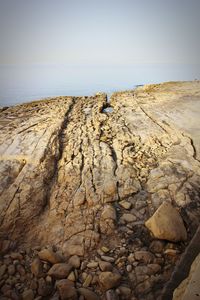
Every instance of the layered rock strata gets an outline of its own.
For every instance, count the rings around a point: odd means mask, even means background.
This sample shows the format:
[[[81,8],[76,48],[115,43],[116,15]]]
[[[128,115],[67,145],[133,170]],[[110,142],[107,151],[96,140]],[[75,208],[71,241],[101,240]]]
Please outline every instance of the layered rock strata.
[[[4,277],[0,283],[2,295],[6,298],[8,290],[14,293],[16,297],[44,297],[50,298],[58,289],[61,299],[65,299],[66,289],[70,290],[72,294],[71,299],[98,299],[158,299],[164,283],[168,281],[176,264],[199,224],[200,210],[200,134],[200,81],[192,82],[172,82],[156,85],[148,85],[132,91],[119,92],[112,95],[109,104],[105,94],[98,94],[92,97],[60,97],[20,105],[0,110],[0,181],[0,232],[2,257],[0,269]],[[156,237],[144,224],[159,208],[165,201],[170,204],[175,219],[178,214],[179,220],[173,224],[181,224],[181,231],[166,234],[168,227]],[[18,264],[24,268],[25,274],[21,275],[17,269],[9,274],[15,260],[11,256],[10,251],[22,251]],[[46,247],[53,251],[54,261],[40,256],[37,252]],[[69,262],[70,257],[78,256],[84,266],[73,267]],[[31,264],[34,259],[38,260],[36,269],[41,271],[33,271]],[[55,275],[49,271],[58,268],[58,274],[62,268],[63,275]],[[42,294],[40,286],[51,286]],[[32,276],[39,279],[32,287]],[[112,113],[104,109],[108,106],[112,106]],[[167,227],[169,216],[161,226]],[[11,284],[17,273],[19,280]],[[25,273],[30,274],[30,279],[26,278]],[[66,264],[67,266],[56,266],[56,264]],[[20,283],[20,289],[15,288]]]

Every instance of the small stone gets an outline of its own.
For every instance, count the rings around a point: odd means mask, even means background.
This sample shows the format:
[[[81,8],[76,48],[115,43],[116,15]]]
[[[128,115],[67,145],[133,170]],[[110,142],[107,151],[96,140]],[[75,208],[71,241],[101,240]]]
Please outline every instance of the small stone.
[[[129,298],[127,297],[130,297],[131,293],[131,289],[125,286],[120,285],[118,288],[120,292],[120,294],[124,295],[128,300]]]
[[[143,281],[143,282],[138,284],[135,289],[136,293],[139,294],[144,294],[150,291],[151,289],[151,285],[152,287],[150,280],[146,279],[148,280]]]
[[[32,290],[33,289],[27,289],[29,290],[25,290],[22,295],[22,299],[25,300],[33,300],[34,298],[34,294]]]
[[[87,287],[90,286],[90,285],[92,281],[92,275],[90,274],[88,274],[83,284],[83,287]]]
[[[147,264],[153,262],[154,258],[154,255],[151,253],[150,252],[141,250],[142,251],[136,251],[134,254],[136,260],[141,261]]]
[[[52,284],[52,277],[48,275],[48,277],[47,275],[45,279],[47,283],[48,284]]]
[[[93,261],[87,264],[88,269],[89,268],[97,268],[98,266],[98,262],[94,261]]]
[[[124,221],[128,223],[136,221],[137,219],[135,216],[135,215],[128,213],[125,213],[125,215],[124,213],[120,219],[120,220]]]
[[[57,279],[62,279],[67,278],[67,277],[70,273],[72,269],[72,265],[71,264],[61,263],[56,263],[58,264],[54,264],[48,272],[48,276],[49,275]]]
[[[26,274],[25,268],[21,265],[19,263],[16,267],[17,273],[18,271],[20,275],[23,276]]]
[[[62,260],[61,256],[57,254],[57,253],[50,249],[44,249],[39,252],[38,253],[39,258],[44,261],[51,262],[49,263],[54,264],[62,262]]]
[[[90,290],[85,288],[79,288],[78,291],[83,297],[84,295],[84,299],[89,300],[98,300],[100,299],[98,295],[97,297],[97,294]]]
[[[4,296],[10,297],[11,288],[9,284],[5,284],[1,287],[1,291]]]
[[[23,256],[21,254],[17,252],[14,252],[10,254],[10,257],[14,260],[20,260],[20,262],[23,258]]]
[[[40,278],[38,281],[38,287],[37,291],[39,295],[45,297],[51,294],[52,290],[52,288],[51,284],[47,284],[47,282],[43,279],[45,278]]]
[[[81,264],[81,271],[85,270],[87,266],[88,261],[87,263],[87,261],[83,261]]]
[[[7,267],[4,263],[1,267],[0,265],[0,278],[2,278],[7,268]]]
[[[156,211],[152,217],[147,221],[145,223],[146,227],[151,231],[156,238],[177,242],[180,241],[185,241],[187,238],[187,233],[182,219],[180,215],[176,209],[168,202],[165,201]]]
[[[116,260],[112,257],[108,256],[101,256],[101,259],[107,262],[111,262],[111,263],[115,261]]]
[[[79,256],[75,255],[73,256],[72,256],[69,258],[68,263],[72,265],[74,268],[79,269],[80,267],[81,261]]]
[[[148,274],[151,275],[155,274],[161,271],[161,266],[157,264],[148,264]]]
[[[108,290],[118,286],[120,284],[121,280],[121,275],[119,274],[114,273],[110,272],[102,272],[101,274],[100,272],[99,279],[100,286],[103,288],[101,289]]]
[[[74,271],[70,272],[69,277],[68,275],[67,279],[72,281],[75,282],[76,280],[76,278],[74,272],[72,272]]]
[[[127,265],[126,270],[128,271],[126,272],[131,272],[132,270],[132,266],[131,265]]]
[[[175,249],[166,249],[164,252],[164,254],[171,256],[176,256],[181,252],[179,250]]]
[[[8,268],[8,274],[10,275],[14,275],[15,273],[15,266],[13,265],[9,265]]]
[[[31,270],[32,274],[33,274],[37,277],[38,277],[42,276],[43,272],[42,267],[42,263],[40,259],[39,258],[35,258],[32,263],[31,266]]]
[[[101,218],[105,220],[108,219],[116,220],[116,212],[114,207],[110,205],[106,205],[103,209],[101,216]]]
[[[135,262],[135,257],[133,253],[130,253],[128,257],[128,262],[132,264]]]
[[[99,266],[102,272],[103,270],[103,272],[106,271],[111,271],[113,268],[112,264],[108,262],[103,261],[99,261]]]
[[[33,290],[36,290],[38,287],[37,282],[34,280],[32,280],[30,284],[30,288]]]
[[[151,252],[152,251],[154,253],[161,253],[163,251],[165,243],[164,241],[157,240],[153,240],[155,241],[152,241],[149,248]]]
[[[120,206],[121,206],[125,209],[129,210],[131,208],[132,204],[129,202],[125,200],[123,200],[119,202]]]
[[[111,250],[110,249],[104,246],[100,249],[105,253],[107,253]]]
[[[110,289],[111,290],[107,290],[106,293],[106,300],[118,300],[119,298],[117,294],[114,290]]]
[[[60,298],[62,300],[68,300],[68,299],[72,300],[76,300],[78,299],[77,292],[74,286],[74,283],[71,281],[67,279],[64,279],[57,281],[56,285],[59,292]]]

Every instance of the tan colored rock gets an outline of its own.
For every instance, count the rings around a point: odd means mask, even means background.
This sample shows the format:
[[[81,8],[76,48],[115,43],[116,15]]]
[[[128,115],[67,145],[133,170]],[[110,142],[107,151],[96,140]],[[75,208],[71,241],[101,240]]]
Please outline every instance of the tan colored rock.
[[[49,275],[57,279],[62,279],[67,277],[70,273],[72,269],[73,268],[71,264],[61,263],[57,263],[52,266],[48,272],[48,276]]]
[[[142,261],[147,264],[153,262],[154,256],[153,254],[147,251],[141,250],[142,251],[138,251],[134,252],[135,259],[139,261]]]
[[[36,277],[40,277],[43,273],[42,264],[41,260],[39,258],[35,258],[31,264],[31,271]]]
[[[60,263],[62,260],[62,258],[57,253],[50,249],[44,249],[39,252],[38,251],[38,255],[40,259],[51,263],[52,264]]]
[[[99,276],[99,280],[100,286],[101,286],[103,290],[108,290],[118,286],[120,284],[121,280],[121,275],[111,272],[101,272]]]
[[[109,262],[103,261],[99,261],[99,266],[102,272],[103,270],[103,272],[106,271],[111,271],[113,268],[112,264]]]
[[[78,299],[78,295],[73,282],[67,279],[63,279],[58,281],[57,280],[56,286],[59,292],[60,298],[62,300],[76,300]]]
[[[131,202],[124,200],[123,200],[119,202],[120,206],[121,206],[125,209],[129,210],[130,209],[132,205]]]
[[[121,218],[121,220],[122,220],[128,223],[136,221],[137,219],[135,215],[128,213],[124,213]]]
[[[179,241],[185,241],[187,238],[187,233],[184,224],[180,215],[176,209],[168,202],[164,202],[158,209],[150,219],[145,222],[146,227],[152,232],[156,239],[157,238],[176,242]]]
[[[34,298],[34,294],[32,290],[31,289],[27,289],[29,290],[24,291],[22,295],[22,299],[25,300],[33,300]]]
[[[88,289],[84,288],[79,288],[78,291],[83,297],[84,295],[84,299],[89,300],[98,300],[100,299],[98,295],[92,291]]]
[[[72,256],[69,258],[68,263],[72,265],[73,267],[77,269],[80,268],[81,261],[79,256],[75,255],[73,256]]]

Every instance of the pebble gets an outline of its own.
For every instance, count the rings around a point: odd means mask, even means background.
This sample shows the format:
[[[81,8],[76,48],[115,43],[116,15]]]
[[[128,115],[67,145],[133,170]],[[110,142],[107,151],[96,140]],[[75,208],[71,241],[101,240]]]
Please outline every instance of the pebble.
[[[8,274],[10,275],[14,275],[15,273],[15,266],[13,265],[9,265],[8,268]]]
[[[134,254],[136,260],[141,261],[142,261],[147,264],[153,262],[154,258],[154,255],[151,253],[147,251],[136,251]]]
[[[79,269],[80,268],[81,262],[80,257],[76,255],[74,255],[70,257],[68,261],[68,263],[72,265],[74,268]]]
[[[109,262],[103,261],[99,261],[99,266],[101,271],[111,271],[113,268],[112,264]]]
[[[111,263],[115,261],[115,259],[114,258],[109,256],[103,256],[105,255],[101,256],[101,259],[107,262],[111,262]]]
[[[98,266],[98,262],[93,261],[93,262],[88,263],[87,266],[89,268],[97,268]]]
[[[32,263],[31,266],[31,272],[37,277],[41,276],[43,274],[42,263],[40,259],[39,258],[35,258]]]
[[[120,284],[121,280],[121,275],[116,273],[110,272],[101,272],[99,276],[99,282],[101,287],[105,290],[111,289],[118,286]]]
[[[51,249],[44,249],[39,252],[38,251],[38,255],[40,259],[51,263],[54,264],[62,262],[63,258]]]
[[[60,297],[61,300],[72,299],[77,299],[77,291],[75,287],[73,282],[67,279],[58,280],[56,284]]]
[[[32,289],[27,289],[29,290],[25,290],[22,295],[22,299],[25,300],[33,300],[34,298],[34,291],[33,293]]]
[[[110,249],[104,246],[100,249],[105,253],[107,253],[111,250]]]
[[[67,278],[68,279],[74,282],[76,281],[76,277],[74,272],[72,271]]]
[[[84,298],[84,299],[89,300],[98,300],[100,299],[98,295],[92,291],[88,289],[84,288],[79,288],[78,291]]]
[[[49,275],[57,279],[63,279],[67,277],[70,273],[72,269],[73,268],[71,264],[61,263],[56,263],[58,264],[54,264],[48,272],[48,276]]]
[[[2,278],[7,268],[7,267],[4,263],[1,267],[0,265],[0,278]]]
[[[23,258],[23,257],[20,253],[16,252],[17,253],[14,252],[10,254],[10,257],[14,260],[22,260]]]
[[[91,283],[93,278],[91,274],[88,274],[84,281],[83,286],[84,287],[89,287]]]
[[[125,209],[129,210],[131,208],[132,204],[129,202],[125,200],[123,200],[119,202],[120,206],[121,206]]]
[[[131,265],[127,265],[126,268],[127,272],[131,272],[132,270],[132,266]]]
[[[127,223],[136,221],[137,219],[135,216],[135,215],[128,213],[124,213],[120,219],[121,220],[127,222]]]
[[[117,294],[114,290],[110,289],[111,290],[107,290],[106,293],[106,300],[118,300],[119,298]]]

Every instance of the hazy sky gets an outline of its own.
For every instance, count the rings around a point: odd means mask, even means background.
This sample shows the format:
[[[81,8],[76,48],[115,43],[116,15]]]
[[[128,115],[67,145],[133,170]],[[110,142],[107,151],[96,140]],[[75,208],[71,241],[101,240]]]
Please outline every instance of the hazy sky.
[[[61,63],[80,65],[128,65],[136,63],[200,63],[200,0],[33,0],[0,0],[0,64]]]

